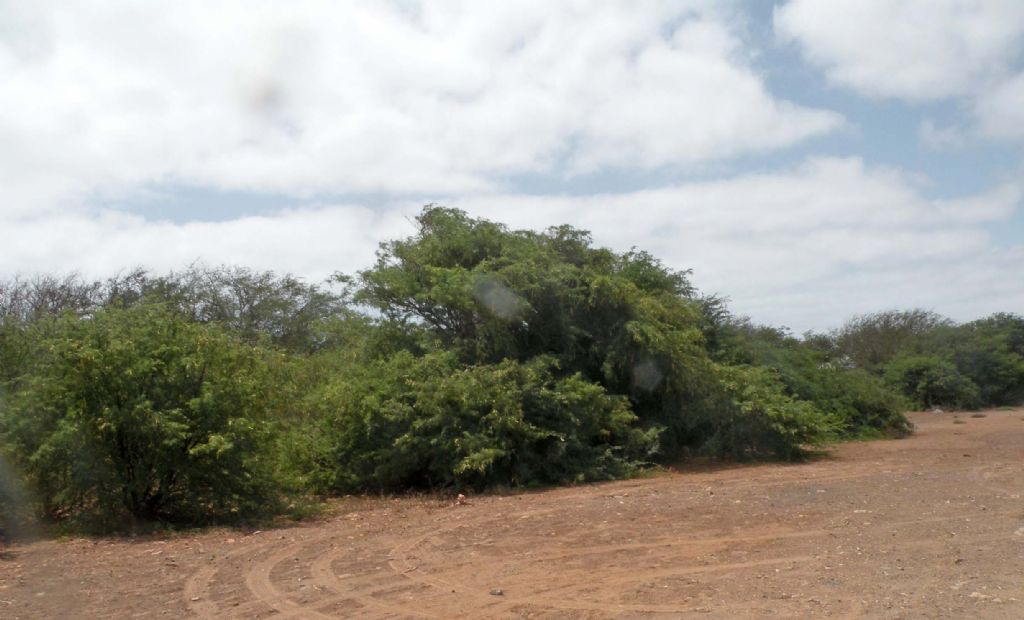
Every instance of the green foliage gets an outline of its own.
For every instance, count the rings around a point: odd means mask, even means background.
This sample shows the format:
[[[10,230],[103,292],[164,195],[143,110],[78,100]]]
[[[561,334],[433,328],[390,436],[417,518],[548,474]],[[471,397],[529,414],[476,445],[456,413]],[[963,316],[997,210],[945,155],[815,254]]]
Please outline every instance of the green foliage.
[[[839,425],[811,403],[794,398],[786,393],[785,387],[775,372],[765,367],[747,366],[723,366],[718,369],[727,397],[715,422],[715,431],[708,443],[709,448],[723,455],[741,458],[771,455],[786,459],[792,459],[802,455],[802,446],[821,443],[834,437]]]
[[[888,312],[856,318],[838,332],[794,338],[787,330],[760,326],[731,315],[724,298],[698,294],[685,271],[672,270],[643,250],[620,253],[594,246],[589,233],[564,225],[541,232],[516,230],[454,210],[430,205],[419,215],[414,236],[383,243],[372,268],[319,285],[248,269],[195,267],[161,277],[138,270],[103,281],[48,277],[0,283],[0,458],[17,470],[42,511],[55,519],[98,520],[116,526],[136,518],[195,523],[279,511],[302,494],[423,488],[570,483],[628,476],[649,464],[700,453],[735,458],[797,458],[811,445],[835,438],[907,433],[905,396],[920,402],[1015,403],[1024,397],[1024,318],[1002,314],[961,326],[924,311]]]
[[[249,343],[270,342],[283,348],[307,353],[324,345],[318,337],[320,322],[349,312],[344,302],[345,293],[306,283],[289,275],[279,276],[271,272],[257,272],[246,268],[208,267],[195,265],[184,271],[156,277],[143,270],[137,270],[102,281],[88,281],[74,274],[61,278],[46,276],[0,283],[0,322],[28,324],[43,318],[60,316],[66,313],[84,317],[104,307],[127,307],[143,303],[162,303],[177,310],[191,321],[218,324]]]
[[[347,313],[341,295],[321,287],[305,283],[290,275],[279,276],[271,272],[259,272],[242,268],[203,268],[194,266],[183,272],[162,277],[152,277],[142,273],[125,284],[111,283],[109,295],[114,302],[129,305],[137,300],[166,303],[176,307],[193,321],[218,324],[249,343],[269,342],[280,347],[298,352],[310,352],[324,345],[319,337],[320,322]]]
[[[431,486],[482,487],[495,484],[522,485],[615,478],[630,474],[655,450],[658,429],[640,430],[625,398],[608,395],[602,388],[575,375],[556,378],[553,360],[540,358],[526,365],[508,359],[495,365],[461,366],[451,353],[434,353],[419,357],[401,352],[328,382],[319,401],[325,409],[311,462],[319,464],[318,484],[330,490],[391,489]]]
[[[15,321],[0,318],[0,398],[9,383],[16,379],[29,359],[31,344],[25,333],[25,326]]]
[[[699,326],[700,311],[685,273],[670,271],[645,252],[616,253],[591,247],[589,234],[564,226],[539,233],[517,231],[449,209],[428,207],[418,219],[420,229],[415,237],[383,244],[375,268],[362,272],[357,300],[377,308],[391,324],[423,329],[466,364],[493,364],[509,358],[526,363],[538,356],[554,356],[562,375],[577,374],[614,394],[627,396],[643,426],[665,426],[662,442],[663,454],[672,455],[685,446],[698,445],[703,439],[693,426],[696,417],[687,413],[703,407],[718,388],[710,374],[710,363]]]
[[[799,340],[780,329],[752,325],[748,321],[731,319],[725,311],[719,311],[715,329],[720,347],[715,353],[716,358],[734,364],[749,364],[773,369],[788,395],[811,403],[839,424],[840,436],[855,437],[866,435],[905,435],[912,429],[904,414],[909,404],[880,378],[858,368],[846,368],[835,359],[834,349],[827,341],[811,336]]]
[[[824,376],[823,385],[827,386],[827,395],[815,402],[824,410],[840,421],[842,434],[847,437],[892,436],[904,436],[912,432],[912,425],[903,413],[909,409],[909,403],[903,395],[892,389],[880,378],[860,369],[840,369],[830,366],[822,369]]]
[[[901,355],[886,366],[886,379],[913,400],[914,404],[924,409],[939,406],[958,408],[972,408],[978,405],[980,397],[978,387],[969,379],[959,372],[953,363],[939,357],[918,355]]]
[[[843,327],[833,334],[837,352],[858,367],[871,371],[878,371],[898,354],[923,336],[943,327],[952,326],[951,321],[932,312],[918,309],[905,311],[891,310],[853,317]]]
[[[832,336],[832,355],[838,360],[884,377],[919,407],[938,405],[954,407],[973,407],[1024,404],[1024,318],[1011,314],[998,314],[959,326],[928,311],[914,310],[904,312],[892,311],[854,318]]]
[[[17,464],[33,484],[47,513],[84,520],[103,519],[116,522],[127,516],[191,522],[251,515],[273,505],[274,482],[267,451],[274,397],[270,388],[274,356],[239,342],[218,328],[191,323],[162,306],[138,305],[127,309],[107,308],[87,318],[68,316],[38,325],[42,354],[35,360],[0,418],[0,434]]]
[[[945,345],[946,356],[954,363],[960,372],[979,387],[979,405],[1024,405],[1024,318],[1003,314],[966,324],[948,336]]]

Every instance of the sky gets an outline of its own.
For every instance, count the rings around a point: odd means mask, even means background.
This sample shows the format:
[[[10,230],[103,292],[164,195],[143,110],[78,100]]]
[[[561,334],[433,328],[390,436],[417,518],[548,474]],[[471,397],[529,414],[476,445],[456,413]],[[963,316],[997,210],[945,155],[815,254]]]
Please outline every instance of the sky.
[[[181,1],[167,3],[0,0],[0,277],[73,272],[100,278],[140,266],[161,273],[199,261],[291,273],[314,281],[370,266],[379,241],[412,235],[415,215],[427,202],[450,206],[518,228],[540,229],[565,223],[590,230],[596,243],[622,251],[635,247],[650,251],[674,269],[691,269],[700,290],[729,297],[733,312],[799,332],[835,328],[855,313],[922,307],[964,322],[998,311],[1024,313],[1024,4],[1015,0],[479,1]]]

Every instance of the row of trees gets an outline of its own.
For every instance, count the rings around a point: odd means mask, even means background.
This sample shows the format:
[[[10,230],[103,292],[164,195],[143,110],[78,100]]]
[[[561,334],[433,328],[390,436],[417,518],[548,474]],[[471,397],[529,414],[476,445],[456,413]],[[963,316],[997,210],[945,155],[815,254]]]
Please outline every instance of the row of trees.
[[[31,497],[29,509],[53,519],[120,525],[139,519],[197,523],[280,512],[306,497],[340,492],[581,482],[626,476],[652,464],[700,454],[733,458],[798,457],[806,446],[838,438],[906,433],[905,397],[918,398],[902,368],[920,354],[918,335],[878,358],[856,323],[835,334],[800,338],[732,316],[722,299],[699,294],[684,272],[673,271],[645,252],[616,253],[593,245],[588,233],[565,226],[538,232],[515,230],[447,208],[428,207],[420,214],[415,236],[382,244],[376,265],[352,277],[338,276],[324,286],[238,268],[195,268],[162,277],[138,271],[97,283],[70,276],[0,283],[0,466],[17,472],[22,489],[0,488],[0,511],[16,512],[15,497]],[[999,387],[958,370],[976,385],[979,404],[1017,397],[1011,380]],[[987,364],[951,336],[941,341],[957,353],[942,364]],[[1009,348],[1020,346],[998,326],[1021,323],[1016,317],[988,319]],[[940,322],[932,327],[963,335],[963,328]]]
[[[829,355],[847,365],[863,368],[881,377],[919,408],[945,407],[969,409],[1009,405],[1014,406],[1024,403],[1024,317],[1003,313],[963,324],[957,324],[932,312],[915,310],[883,312],[857,317],[822,341]]]

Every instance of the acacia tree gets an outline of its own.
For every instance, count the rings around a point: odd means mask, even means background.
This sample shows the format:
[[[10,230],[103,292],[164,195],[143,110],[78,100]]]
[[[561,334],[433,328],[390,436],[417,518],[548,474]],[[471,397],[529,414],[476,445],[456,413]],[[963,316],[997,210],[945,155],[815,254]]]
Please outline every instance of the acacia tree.
[[[662,457],[704,448],[725,421],[718,407],[726,388],[705,344],[703,304],[688,279],[688,272],[670,270],[645,251],[620,253],[593,246],[588,233],[564,225],[541,233],[511,230],[493,222],[471,218],[459,210],[430,206],[419,217],[415,236],[382,244],[375,267],[360,274],[357,301],[374,307],[390,322],[425,331],[444,347],[454,350],[464,364],[493,364],[507,359],[525,363],[539,356],[551,356],[562,375],[576,374],[613,394],[626,396],[642,428],[661,428]],[[751,416],[762,410],[748,407]]]

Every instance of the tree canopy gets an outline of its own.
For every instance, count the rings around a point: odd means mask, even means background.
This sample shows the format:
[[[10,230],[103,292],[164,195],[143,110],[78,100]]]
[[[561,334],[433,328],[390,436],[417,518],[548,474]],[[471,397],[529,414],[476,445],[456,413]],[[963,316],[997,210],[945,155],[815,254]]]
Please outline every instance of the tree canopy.
[[[33,501],[31,511],[68,522],[122,524],[141,519],[191,523],[240,519],[294,508],[311,496],[351,492],[575,483],[628,476],[656,464],[697,456],[725,458],[799,458],[813,445],[840,438],[898,436],[912,430],[903,413],[908,407],[1018,405],[1024,398],[1024,318],[1006,313],[960,325],[926,310],[886,311],[854,318],[836,332],[798,336],[733,315],[723,297],[704,295],[691,284],[689,272],[671,269],[642,249],[619,252],[596,246],[588,233],[565,225],[541,231],[517,230],[453,209],[429,205],[419,214],[413,236],[383,242],[371,267],[321,284],[247,268],[198,266],[162,276],[138,270],[95,282],[75,276],[43,276],[0,283],[0,466],[15,469]],[[0,489],[0,518],[11,520],[26,506],[6,487]]]

